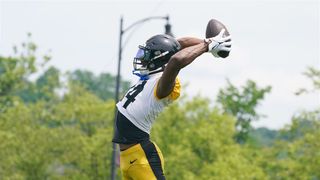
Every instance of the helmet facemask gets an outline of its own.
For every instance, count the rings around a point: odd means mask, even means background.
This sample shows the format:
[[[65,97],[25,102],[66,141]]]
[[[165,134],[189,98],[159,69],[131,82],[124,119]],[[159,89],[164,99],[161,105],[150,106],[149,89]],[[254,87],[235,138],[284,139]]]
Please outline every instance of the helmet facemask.
[[[164,66],[169,60],[170,56],[166,56],[169,55],[169,51],[162,52],[159,50],[151,50],[146,47],[142,46],[139,46],[139,48],[133,62],[133,69],[134,67],[133,73],[141,77],[141,76],[145,76],[159,72],[163,71],[164,67]]]
[[[133,67],[133,73],[135,74],[140,73],[142,75],[148,75],[149,73],[148,67],[148,63],[150,56],[151,52],[143,46],[139,46],[139,48],[135,57],[134,56]]]

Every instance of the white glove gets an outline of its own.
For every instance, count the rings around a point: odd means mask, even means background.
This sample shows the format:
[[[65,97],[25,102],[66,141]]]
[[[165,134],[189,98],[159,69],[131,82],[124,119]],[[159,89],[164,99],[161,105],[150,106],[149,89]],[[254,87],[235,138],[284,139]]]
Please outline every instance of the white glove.
[[[222,29],[218,35],[214,37],[206,39],[204,41],[208,43],[208,52],[210,52],[214,55],[212,56],[219,58],[218,52],[222,51],[226,51],[230,52],[231,50],[232,40],[231,42],[231,37],[230,35],[225,37],[223,37],[225,30],[226,29]]]

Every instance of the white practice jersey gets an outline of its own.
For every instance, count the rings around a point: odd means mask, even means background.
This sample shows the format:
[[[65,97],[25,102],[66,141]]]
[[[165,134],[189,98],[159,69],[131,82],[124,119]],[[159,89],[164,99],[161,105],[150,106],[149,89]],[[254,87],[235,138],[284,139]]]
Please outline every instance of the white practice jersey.
[[[122,100],[117,103],[117,107],[119,112],[121,113],[130,121],[137,127],[141,130],[149,134],[150,134],[151,127],[155,119],[158,115],[164,108],[166,106],[179,97],[180,93],[180,83],[178,79],[176,81],[175,86],[173,90],[169,96],[164,98],[160,99],[156,96],[156,92],[157,84],[160,78],[162,73],[158,73],[150,76],[149,80],[139,80],[135,85],[131,87]]]

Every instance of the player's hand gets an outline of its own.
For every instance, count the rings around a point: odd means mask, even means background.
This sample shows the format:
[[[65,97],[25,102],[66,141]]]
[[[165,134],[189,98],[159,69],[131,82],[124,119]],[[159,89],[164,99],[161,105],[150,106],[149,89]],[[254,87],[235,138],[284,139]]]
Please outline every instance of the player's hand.
[[[218,52],[223,51],[225,51],[230,52],[231,50],[232,40],[231,42],[231,37],[230,35],[225,37],[223,36],[225,31],[225,29],[222,29],[218,35],[214,37],[206,39],[205,41],[208,43],[208,52],[210,52],[214,55],[212,56],[219,58]]]

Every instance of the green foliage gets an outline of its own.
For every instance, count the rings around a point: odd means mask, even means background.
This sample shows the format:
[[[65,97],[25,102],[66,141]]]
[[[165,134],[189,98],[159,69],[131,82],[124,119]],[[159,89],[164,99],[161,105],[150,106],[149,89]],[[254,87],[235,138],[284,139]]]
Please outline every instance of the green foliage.
[[[239,145],[232,140],[235,132],[235,122],[232,116],[220,114],[218,110],[211,108],[207,99],[200,98],[196,98],[190,101],[179,104],[175,104],[162,113],[158,119],[151,134],[153,138],[160,148],[165,157],[166,174],[168,179],[240,179],[264,179],[267,177],[260,168],[256,166],[254,161],[246,158],[245,153]]]
[[[4,113],[0,115],[0,144],[2,150],[0,152],[1,161],[0,170],[0,177],[13,177],[18,174],[26,179],[45,179],[49,178],[82,179],[104,179],[109,176],[107,169],[110,163],[112,126],[114,107],[114,102],[104,102],[100,100],[93,95],[79,88],[72,88],[69,94],[64,97],[62,101],[53,105],[44,101],[40,101],[34,104],[26,105],[21,102]]]
[[[16,57],[0,57],[0,86],[1,98],[0,105],[1,109],[0,116],[0,179],[106,179],[110,176],[109,174],[111,147],[112,130],[114,107],[114,102],[110,101],[102,101],[95,96],[84,89],[71,83],[68,88],[68,92],[63,96],[59,96],[56,90],[61,87],[60,77],[61,75],[58,69],[50,67],[34,81],[30,81],[29,78],[39,68],[38,63],[43,67],[50,58],[47,54],[40,63],[35,56],[36,46],[34,43],[28,42],[22,44],[22,53],[19,54],[16,46],[14,49]]]
[[[317,180],[320,179],[319,167],[320,161],[320,156],[319,151],[320,145],[319,141],[320,135],[319,127],[320,129],[320,111],[315,111],[302,114],[293,118],[293,123],[288,126],[282,130],[282,133],[286,133],[290,136],[288,140],[279,140],[273,147],[266,149],[263,153],[263,157],[260,162],[265,172],[269,174],[270,179],[313,179]],[[300,123],[305,124],[310,124],[307,126],[299,126]]]
[[[248,139],[248,143],[253,146],[261,147],[265,147],[272,146],[275,141],[281,138],[283,138],[280,134],[278,130],[271,130],[267,128],[261,127],[262,128],[258,128],[250,130]]]
[[[305,88],[300,88],[296,93],[296,95],[300,95],[304,93],[308,93],[318,91],[320,90],[320,69],[316,69],[315,67],[308,67],[306,71],[303,74],[312,81],[314,89],[309,90]]]
[[[306,134],[310,132],[313,132],[317,130],[317,126],[314,124],[317,124],[317,119],[320,120],[320,109],[310,112],[301,112],[298,114],[292,117],[292,120],[290,125],[285,127],[281,132],[281,135],[282,139],[289,141],[293,141],[302,137]]]
[[[249,132],[251,128],[251,122],[259,119],[262,116],[256,112],[256,108],[259,104],[260,101],[264,99],[266,93],[270,93],[271,89],[270,85],[264,88],[259,88],[254,81],[248,80],[245,86],[243,86],[241,90],[237,89],[228,79],[228,86],[225,88],[220,90],[217,97],[217,103],[222,107],[223,112],[234,116],[237,118],[236,127],[238,131],[235,137],[238,143],[244,143],[248,138]]]
[[[77,70],[75,71],[70,73],[69,76],[70,81],[71,81],[78,84],[82,86],[87,90],[94,94],[103,100],[112,99],[115,97],[115,89],[116,85],[115,76],[112,75],[108,73],[103,73],[97,76],[95,76],[92,72],[83,70]],[[126,90],[130,88],[130,82],[126,81],[121,81],[120,88],[121,86],[120,93],[120,94],[124,94]]]
[[[268,174],[271,179],[303,179],[320,180],[320,174],[319,168],[320,162],[320,155],[319,151],[320,147],[320,140],[319,142],[320,134],[320,107],[318,107],[312,111],[303,111],[293,116],[291,124],[288,125],[280,131],[280,138],[272,148],[264,149],[263,156],[260,160],[260,164],[264,170]],[[306,73],[305,73],[313,83],[314,87],[313,92],[320,91],[319,87],[320,71],[310,67]],[[312,92],[307,90],[306,90],[301,92]]]
[[[5,111],[8,107],[12,106],[13,103],[15,98],[14,97],[15,92],[24,87],[24,82],[29,75],[34,72],[35,72],[35,63],[34,65],[35,58],[34,56],[29,54],[30,52],[29,52],[27,57],[23,54],[21,54],[19,58],[7,57],[0,57],[0,113]],[[32,52],[30,53],[34,52],[30,50]]]
[[[60,73],[58,69],[54,67],[49,67],[43,74],[39,76],[35,82],[30,82],[32,81],[26,80],[24,82],[24,88],[16,92],[16,95],[20,97],[24,102],[31,103],[38,102],[36,101],[43,100],[48,101],[57,99],[58,97],[56,93],[56,89],[57,91],[61,86],[60,77]]]
[[[39,67],[35,64],[40,63],[44,66],[50,59],[50,55],[44,55],[41,60],[37,60],[36,54],[37,46],[31,40],[31,34],[28,34],[28,38],[26,43],[22,43],[21,48],[21,52],[19,52],[17,47],[14,47],[14,57],[0,57],[0,112],[2,112],[12,105],[15,100],[18,97],[22,98],[25,102],[36,102],[37,100],[44,99],[48,100],[55,97],[54,90],[60,86],[59,77],[59,70],[55,68],[51,67],[34,83],[29,80],[29,77],[36,72]]]

